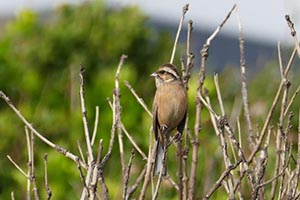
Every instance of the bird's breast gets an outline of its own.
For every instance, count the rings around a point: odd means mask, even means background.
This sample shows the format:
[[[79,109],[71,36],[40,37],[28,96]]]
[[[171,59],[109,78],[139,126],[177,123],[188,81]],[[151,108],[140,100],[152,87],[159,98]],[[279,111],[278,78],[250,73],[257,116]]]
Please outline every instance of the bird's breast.
[[[178,126],[178,125],[182,120],[186,112],[187,106],[187,97],[186,92],[182,85],[180,84],[165,84],[159,88],[156,94],[157,96],[156,96],[158,103],[158,108],[157,112],[158,116],[158,121],[160,125],[166,125],[171,129],[173,129]]]

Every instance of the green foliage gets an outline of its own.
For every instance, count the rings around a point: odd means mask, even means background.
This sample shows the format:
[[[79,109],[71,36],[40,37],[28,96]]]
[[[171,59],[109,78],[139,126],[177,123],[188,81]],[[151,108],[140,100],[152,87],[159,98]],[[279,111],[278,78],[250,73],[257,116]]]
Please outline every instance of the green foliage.
[[[107,103],[106,98],[111,96],[114,85],[114,78],[117,65],[121,54],[127,54],[128,58],[122,70],[120,79],[122,94],[121,101],[124,113],[122,120],[129,132],[148,135],[150,121],[148,116],[144,114],[128,90],[122,83],[125,79],[138,86],[134,88],[142,95],[151,95],[154,90],[153,81],[148,75],[160,64],[166,62],[171,45],[171,41],[168,34],[156,32],[146,25],[147,19],[136,6],[119,9],[108,9],[102,1],[95,1],[94,3],[75,6],[65,5],[50,13],[43,15],[27,10],[22,11],[14,20],[7,24],[0,40],[0,89],[7,93],[18,108],[25,116],[44,135],[51,140],[77,154],[77,139],[84,149],[84,145],[79,96],[79,74],[80,64],[84,65],[86,72],[85,90],[90,129],[92,130],[96,105],[99,105],[100,115],[99,133],[96,142],[102,137],[104,140],[104,153],[109,140],[112,118],[111,110]],[[0,185],[0,199],[8,199],[11,191],[15,191],[17,198],[25,188],[26,181],[4,156],[8,154],[25,169],[27,160],[25,135],[22,123],[6,105],[1,100],[0,105],[0,134],[2,138],[0,148],[1,155],[0,164],[0,176],[3,184]],[[43,188],[43,178],[42,156],[46,151],[49,155],[49,168],[56,169],[50,173],[49,185],[55,190],[54,199],[73,199],[79,197],[77,193],[80,182],[78,171],[73,163],[47,147],[40,141],[36,139],[36,151],[37,176],[39,187]],[[142,138],[137,140],[144,150],[149,142]],[[118,179],[112,179],[113,184],[119,186]],[[109,170],[119,171],[115,164]],[[111,158],[117,162],[118,157]],[[146,102],[150,105],[150,100]]]

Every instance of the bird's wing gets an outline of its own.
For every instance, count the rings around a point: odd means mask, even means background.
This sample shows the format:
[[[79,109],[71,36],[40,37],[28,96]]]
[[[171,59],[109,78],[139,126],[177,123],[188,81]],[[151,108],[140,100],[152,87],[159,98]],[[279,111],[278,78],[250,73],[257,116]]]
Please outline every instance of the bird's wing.
[[[158,129],[159,125],[157,116],[157,112],[158,108],[157,105],[153,105],[153,113],[152,111],[153,115],[153,130],[155,134],[155,138],[157,141],[158,137]]]
[[[183,118],[177,127],[177,131],[181,133],[181,135],[185,126],[186,119],[187,111],[186,111]]]

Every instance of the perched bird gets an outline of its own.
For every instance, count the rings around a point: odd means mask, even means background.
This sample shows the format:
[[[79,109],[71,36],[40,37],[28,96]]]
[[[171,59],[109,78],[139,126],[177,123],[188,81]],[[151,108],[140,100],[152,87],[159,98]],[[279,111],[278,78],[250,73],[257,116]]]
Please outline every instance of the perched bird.
[[[168,145],[171,132],[176,128],[181,137],[185,124],[186,119],[186,115],[188,103],[186,90],[183,84],[180,76],[175,66],[171,64],[164,64],[155,72],[150,75],[155,77],[156,91],[153,103],[153,129],[155,134],[156,144],[156,153],[155,164],[153,174],[158,176],[160,172],[164,176],[166,176],[166,166],[165,162],[166,158],[166,150]]]

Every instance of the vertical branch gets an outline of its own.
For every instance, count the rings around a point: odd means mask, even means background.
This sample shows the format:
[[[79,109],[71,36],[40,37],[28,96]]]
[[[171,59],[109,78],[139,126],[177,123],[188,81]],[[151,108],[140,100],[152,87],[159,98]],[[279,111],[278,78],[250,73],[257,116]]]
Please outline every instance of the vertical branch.
[[[33,187],[33,191],[35,200],[38,200],[39,198],[39,196],[37,186],[35,174],[34,153],[34,148],[35,140],[34,135],[31,131],[31,139],[30,148],[31,148],[30,152],[27,152],[31,154],[31,158],[30,167],[31,169],[30,178],[32,182]]]
[[[98,125],[99,119],[99,106],[96,106],[95,111],[95,119],[93,133],[91,141],[91,145],[93,146],[94,144],[97,132]]]
[[[292,111],[289,115],[287,122],[286,129],[284,130],[282,130],[283,136],[283,141],[281,153],[281,166],[283,173],[281,177],[280,178],[280,184],[278,197],[281,199],[282,199],[286,196],[287,188],[289,187],[290,183],[290,179],[289,175],[290,175],[289,171],[287,168],[287,167],[289,163],[288,159],[289,160],[291,156],[292,155],[288,155],[291,153],[289,153],[291,149],[289,145],[288,137],[288,133],[290,132],[292,117],[293,119],[293,115]],[[285,97],[283,97],[285,102],[287,101]],[[286,90],[287,90],[285,93],[289,92],[288,91],[288,87]],[[288,181],[285,181],[287,177]]]
[[[299,183],[300,169],[300,110],[299,108],[298,115],[298,147],[297,154],[296,169],[295,168],[296,173],[295,184],[293,194],[292,196],[296,196],[298,185],[299,187]]]
[[[178,160],[178,169],[180,173],[179,174],[179,185],[178,183],[179,189],[179,198],[187,199],[189,198],[189,194],[188,189],[189,191],[188,183],[189,183],[187,158],[189,150],[189,141],[188,139],[189,129],[187,124],[189,119],[187,114],[185,130],[184,144],[184,148],[182,152],[181,148],[182,150],[182,138],[180,138],[180,143],[178,143],[179,145],[180,151],[178,150],[180,156],[182,161]],[[182,72],[183,81],[184,87],[185,85],[186,90],[188,90],[188,82],[190,78],[190,71],[194,65],[194,54],[190,51],[191,38],[193,27],[193,21],[189,20],[188,24],[186,48],[186,54],[187,60]]]
[[[247,160],[248,163],[251,163],[256,154],[259,150],[266,134],[266,131],[268,127],[274,112],[279,100],[279,98],[285,82],[286,81],[285,79],[287,76],[289,72],[295,56],[297,50],[295,48],[291,56],[286,68],[284,72],[284,75],[280,83],[273,101],[266,118],[262,129],[257,143],[256,144],[254,149],[253,149],[251,154]]]
[[[240,16],[237,8],[236,11],[238,24],[239,36],[240,59],[241,77],[241,81],[242,87],[241,91],[242,95],[244,110],[244,116],[245,116],[248,128],[248,139],[250,146],[251,149],[255,148],[254,147],[254,140],[253,131],[252,127],[251,122],[249,107],[248,99],[247,84],[246,79],[247,81],[246,74],[246,66],[244,52],[244,41],[241,23]]]
[[[119,77],[122,65],[127,57],[126,55],[122,55],[116,72],[115,79],[115,87],[113,93],[113,107],[115,111],[114,113],[115,115],[115,124],[118,135],[119,147],[121,164],[122,168],[122,174],[123,184],[125,181],[126,167],[124,154],[123,139],[122,131],[121,126],[121,113],[120,96]]]
[[[84,84],[84,74],[85,70],[83,66],[84,65],[81,65],[80,74],[79,72],[80,82],[80,96],[81,104],[82,118],[84,127],[84,131],[85,137],[88,153],[88,164],[90,165],[93,160],[94,160],[93,155],[91,142],[89,133],[88,124],[87,116],[87,112],[85,104]]]
[[[172,64],[174,60],[176,49],[176,48],[178,41],[180,33],[184,19],[185,15],[188,10],[189,4],[187,4],[183,7],[182,14],[179,25],[176,36],[172,52],[170,62]]]
[[[111,136],[109,144],[108,152],[106,154],[103,158],[100,164],[101,169],[106,163],[109,159],[111,155],[114,142],[115,134],[118,124],[117,124],[118,122],[116,116],[117,109],[116,108],[115,100],[114,98],[113,108],[113,122],[111,132]],[[127,56],[123,55],[121,57],[119,66],[123,66],[122,65],[125,60]],[[115,90],[113,94],[116,95],[116,94]],[[117,97],[113,97],[115,98]],[[107,100],[109,100],[108,98]]]
[[[45,186],[47,194],[47,200],[50,200],[52,196],[52,192],[49,186],[48,181],[48,168],[47,170],[48,155],[46,154],[44,154],[44,165],[45,181]]]
[[[236,6],[237,5],[234,5],[225,18],[212,34],[206,41],[201,51],[201,64],[199,74],[197,90],[196,101],[196,114],[195,118],[194,135],[192,139],[192,160],[190,173],[189,190],[189,198],[194,200],[195,196],[195,188],[197,169],[198,158],[199,140],[199,133],[201,129],[200,126],[201,121],[200,116],[202,105],[199,96],[199,94],[203,93],[203,86],[205,78],[205,74],[206,62],[208,57],[208,53],[210,45],[210,43],[220,31],[231,15]]]
[[[11,195],[11,200],[15,200],[14,193],[12,190]]]
[[[122,195],[123,197],[122,198],[126,200],[130,199],[129,198],[128,187],[129,178],[132,164],[132,161],[135,155],[135,153],[134,149],[132,149],[130,158],[129,159],[127,168],[125,176],[125,179],[123,187],[123,195]]]
[[[144,180],[140,195],[139,196],[139,200],[144,200],[145,198],[146,192],[151,176],[151,170],[153,166],[154,162],[154,157],[156,154],[156,146],[153,146],[152,148],[152,128],[151,126],[149,133],[149,141],[148,156],[146,172],[144,179]]]
[[[83,66],[84,65],[81,65],[80,74],[79,72],[80,84],[80,93],[79,91],[81,104],[82,120],[83,122],[85,139],[88,153],[88,157],[87,161],[88,167],[87,174],[85,182],[88,189],[88,191],[85,186],[83,189],[83,191],[81,196],[81,200],[85,199],[87,195],[89,198],[92,192],[90,189],[91,177],[93,172],[94,164],[94,159],[90,137],[88,125],[87,114],[87,112],[85,104],[84,82],[84,74],[85,70]]]
[[[184,141],[185,141],[183,153],[183,176],[182,180],[183,184],[183,199],[185,200],[189,198],[188,193],[188,183],[189,179],[188,174],[188,164],[187,160],[189,148],[188,140],[190,132],[191,131],[187,128],[186,127],[185,134],[186,132],[185,137]],[[187,116],[187,120],[188,122],[188,118]]]
[[[183,158],[182,153],[182,137],[180,133],[179,134],[179,138],[177,142],[177,169],[178,185],[178,199],[181,200],[182,200],[183,194],[183,189],[182,180],[183,176],[182,171],[182,156]]]
[[[282,61],[281,53],[280,42],[278,42],[277,48],[278,52],[278,56],[279,66],[280,70],[281,78],[284,78],[284,73]]]
[[[25,125],[25,130],[27,146],[28,158],[28,165],[27,163],[28,169],[27,176],[30,177],[31,171],[32,160],[31,147],[31,142],[29,132],[27,127]],[[31,195],[30,194],[31,182],[30,178],[27,178],[27,192],[26,190],[27,196],[27,200],[30,200]]]
[[[274,177],[277,177],[279,173],[280,167],[280,154],[281,150],[280,152],[281,144],[281,133],[279,129],[278,128],[276,139],[276,158],[274,172]],[[278,182],[278,179],[277,178],[272,182],[271,197],[270,199],[274,199],[275,198],[275,194]]]
[[[182,153],[183,163],[183,179],[182,177],[183,187],[182,191],[183,195],[183,199],[185,200],[189,198],[189,194],[188,189],[189,191],[188,183],[189,179],[188,174],[188,165],[187,158],[189,150],[189,143],[188,136],[189,132],[190,132],[188,127],[189,115],[187,114],[185,130],[184,145],[184,149]],[[188,83],[190,76],[190,71],[191,69],[194,65],[194,55],[190,50],[191,36],[193,28],[193,21],[189,20],[188,26],[187,39],[186,53],[187,61],[184,69],[183,70],[183,82],[186,89],[187,91],[188,89]]]
[[[193,68],[194,64],[194,55],[190,50],[191,36],[193,28],[193,21],[191,20],[189,20],[188,25],[187,39],[186,54],[187,60],[185,65],[183,64],[182,63],[183,67],[182,74],[183,83],[186,89],[188,89],[188,83],[190,76],[190,70]]]

